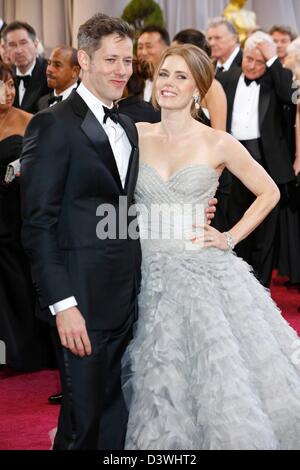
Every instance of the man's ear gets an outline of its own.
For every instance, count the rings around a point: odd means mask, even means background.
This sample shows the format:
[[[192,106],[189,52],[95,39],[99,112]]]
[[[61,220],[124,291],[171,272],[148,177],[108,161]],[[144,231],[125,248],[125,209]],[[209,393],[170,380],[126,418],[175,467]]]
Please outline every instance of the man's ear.
[[[84,71],[88,71],[90,63],[90,58],[88,54],[83,50],[79,50],[78,53],[78,61],[82,70]]]

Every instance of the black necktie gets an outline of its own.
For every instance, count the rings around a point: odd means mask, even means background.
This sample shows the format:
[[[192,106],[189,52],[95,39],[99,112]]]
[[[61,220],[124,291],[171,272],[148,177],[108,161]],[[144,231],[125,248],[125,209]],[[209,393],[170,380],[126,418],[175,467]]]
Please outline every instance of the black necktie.
[[[119,122],[119,118],[118,109],[115,105],[114,107],[110,109],[104,106],[103,105],[104,114],[103,123],[105,124],[108,118],[110,118],[113,122],[117,123]]]
[[[50,97],[48,101],[48,106],[50,106],[55,103],[61,102],[63,98],[63,96],[59,95],[61,96],[54,96],[54,95]]]
[[[29,81],[31,77],[31,75],[26,75],[28,76],[18,76],[16,77],[18,86],[19,87],[21,81],[22,81],[25,89],[27,88]]]
[[[216,70],[216,75],[224,71],[224,67],[222,66],[218,66]]]
[[[246,86],[248,86],[253,82],[255,81],[258,85],[262,82],[261,81],[262,77],[260,77],[256,79],[250,79],[245,76],[244,75],[244,79]]]

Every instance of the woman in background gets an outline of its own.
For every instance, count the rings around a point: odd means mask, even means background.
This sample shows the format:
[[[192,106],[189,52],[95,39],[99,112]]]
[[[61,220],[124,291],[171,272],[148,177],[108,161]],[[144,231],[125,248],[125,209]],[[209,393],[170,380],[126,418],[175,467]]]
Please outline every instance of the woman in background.
[[[18,175],[8,178],[7,167],[11,164],[17,169],[17,161],[21,154],[23,137],[27,126],[33,116],[13,106],[15,95],[15,85],[13,71],[9,66],[0,62],[0,83],[2,83],[0,91],[0,338],[6,345],[6,364],[15,369],[24,371],[37,370],[43,366],[45,346],[41,343],[46,339],[41,334],[42,326],[35,316],[35,294],[32,284],[29,263],[22,247],[20,238],[21,232],[20,197]]]

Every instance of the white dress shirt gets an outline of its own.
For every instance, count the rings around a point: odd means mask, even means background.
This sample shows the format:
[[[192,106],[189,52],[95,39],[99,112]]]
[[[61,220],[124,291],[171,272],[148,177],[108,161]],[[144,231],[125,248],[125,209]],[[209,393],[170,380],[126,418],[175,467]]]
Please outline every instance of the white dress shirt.
[[[53,93],[55,97],[62,96],[62,101],[63,101],[69,97],[73,90],[77,88],[78,84],[76,81],[75,83],[65,90],[60,94],[58,95],[54,89],[54,93]],[[50,105],[50,107],[58,103],[55,103],[55,102]]]
[[[242,74],[238,82],[233,106],[231,132],[232,136],[239,140],[245,140],[256,139],[260,137],[259,124],[259,98],[260,86],[254,80],[248,87],[246,84],[244,78],[244,74]]]
[[[229,70],[234,60],[238,54],[240,50],[240,48],[241,47],[237,46],[226,61],[222,64],[218,59],[216,67],[223,67],[223,70],[224,72]]]
[[[145,83],[144,94],[144,101],[148,102],[152,101],[151,100],[153,85],[153,81],[149,79],[147,79]]]
[[[23,81],[20,81],[19,88],[19,106],[21,106],[26,90],[26,89],[24,86],[24,85]],[[36,64],[36,60],[35,59],[33,64],[28,71],[25,72],[27,73],[22,73],[17,67],[16,71],[16,75],[20,77],[29,75],[31,76]]]
[[[242,74],[238,82],[233,107],[232,117],[231,134],[238,140],[248,140],[260,138],[259,119],[259,106],[260,84],[257,84],[255,80],[247,86],[244,78],[244,74]],[[269,67],[274,63],[277,58],[277,55],[267,61],[266,65]]]
[[[123,188],[124,188],[127,174],[130,156],[132,148],[127,136],[122,126],[118,123],[113,122],[109,117],[104,125],[104,122],[103,124],[104,114],[103,106],[107,106],[103,103],[94,95],[81,83],[76,91],[85,102],[100,124],[103,128],[108,137],[116,162]],[[76,301],[75,297],[70,297],[61,301],[60,301],[49,307],[52,315],[64,310],[78,305]]]

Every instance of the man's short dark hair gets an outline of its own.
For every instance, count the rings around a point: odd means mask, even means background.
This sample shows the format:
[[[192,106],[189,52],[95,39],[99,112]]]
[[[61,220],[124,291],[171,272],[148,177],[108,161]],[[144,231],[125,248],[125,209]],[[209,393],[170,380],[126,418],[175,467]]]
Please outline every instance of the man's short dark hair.
[[[83,50],[91,57],[100,47],[102,38],[112,34],[116,34],[122,39],[126,37],[130,38],[132,41],[134,38],[134,29],[128,23],[121,19],[98,13],[92,17],[82,25],[80,26],[77,37],[78,41],[78,49]]]
[[[170,46],[170,37],[168,31],[164,28],[160,26],[156,25],[148,25],[142,29],[139,36],[140,36],[145,33],[158,33],[160,36],[163,42],[168,46]]]
[[[180,44],[192,44],[198,47],[204,51],[209,57],[211,54],[211,49],[204,34],[201,31],[191,28],[187,29],[186,29],[179,32],[174,36],[173,41],[175,41]]]
[[[77,49],[76,49],[71,46],[65,45],[58,45],[52,50],[57,49],[66,52],[70,54],[70,63],[71,67],[78,66],[80,67],[78,60],[78,53]]]
[[[291,41],[294,41],[292,40],[296,39],[297,35],[292,29],[291,27],[284,25],[275,25],[270,29],[269,33],[271,36],[274,32],[278,32],[284,34],[289,35]]]
[[[29,36],[32,40],[33,41],[35,41],[37,36],[36,33],[35,29],[29,24],[25,22],[15,21],[6,26],[1,35],[4,39],[6,43],[7,38],[7,34],[11,32],[23,29],[26,30]]]

